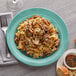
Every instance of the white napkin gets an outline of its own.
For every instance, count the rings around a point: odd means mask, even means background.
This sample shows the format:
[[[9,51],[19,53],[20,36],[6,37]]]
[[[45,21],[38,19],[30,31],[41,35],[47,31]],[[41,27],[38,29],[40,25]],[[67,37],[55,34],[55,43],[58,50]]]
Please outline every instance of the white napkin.
[[[6,52],[5,45],[5,41],[4,38],[5,40],[4,35],[2,31],[1,26],[0,28],[0,65],[5,65],[16,64],[20,63],[13,57],[12,53],[10,58],[6,57],[6,61],[3,61],[2,57],[3,58],[1,54],[1,50],[2,52],[4,49],[5,52],[2,53],[5,54]],[[0,16],[4,16],[3,15],[7,17],[8,24],[9,24],[13,17],[13,16],[12,12],[8,12],[6,13],[0,13]]]

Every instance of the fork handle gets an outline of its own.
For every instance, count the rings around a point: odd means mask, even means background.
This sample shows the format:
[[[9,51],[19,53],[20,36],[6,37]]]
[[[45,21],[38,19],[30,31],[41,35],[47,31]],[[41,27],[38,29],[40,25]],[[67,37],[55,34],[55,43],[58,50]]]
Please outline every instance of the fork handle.
[[[4,35],[2,29],[0,27],[0,51],[2,58],[3,62],[6,58],[6,47]]]
[[[3,61],[8,63],[11,64],[15,63],[14,64],[19,62],[13,57],[9,51],[9,50],[6,40],[6,30],[8,29],[4,30],[2,29],[3,34],[5,39],[5,44],[6,48],[5,46],[6,50],[5,48],[6,54],[5,52],[6,55],[5,56],[7,57],[3,58]]]
[[[9,50],[6,40],[6,33],[7,27],[5,30],[3,29],[2,28],[5,40],[6,48],[6,56],[7,58],[11,58],[11,53],[10,55]]]

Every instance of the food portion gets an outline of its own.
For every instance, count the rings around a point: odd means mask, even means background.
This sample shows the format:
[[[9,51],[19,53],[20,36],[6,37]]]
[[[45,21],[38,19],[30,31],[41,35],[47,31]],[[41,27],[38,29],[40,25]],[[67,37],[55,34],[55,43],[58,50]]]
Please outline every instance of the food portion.
[[[76,55],[73,55],[71,54],[67,56],[65,60],[66,60],[66,64],[71,67],[76,67]]]
[[[71,49],[67,51],[66,50],[66,54],[65,52],[64,55],[58,60],[57,65],[57,76],[76,76],[76,51],[75,53],[76,49]]]
[[[75,37],[74,42],[76,45],[76,39]]]
[[[70,72],[65,66],[61,66],[57,68],[57,76],[70,76]]]
[[[63,65],[63,66],[58,67],[57,70],[57,76],[76,76],[76,70],[68,70],[68,68]]]
[[[76,76],[76,70],[72,71],[71,69],[70,74],[70,76]]]
[[[15,41],[16,45],[17,43],[17,48],[24,52],[25,50],[26,52],[26,54],[30,56],[33,56],[33,58],[36,58],[48,56],[55,52],[55,50],[56,52],[58,48],[60,43],[59,36],[58,38],[59,33],[57,29],[58,28],[55,28],[53,24],[51,22],[44,18],[40,16],[36,15],[32,16],[34,17],[29,18],[21,23],[20,24],[18,28],[17,27],[17,32],[15,34],[15,39],[14,37]]]

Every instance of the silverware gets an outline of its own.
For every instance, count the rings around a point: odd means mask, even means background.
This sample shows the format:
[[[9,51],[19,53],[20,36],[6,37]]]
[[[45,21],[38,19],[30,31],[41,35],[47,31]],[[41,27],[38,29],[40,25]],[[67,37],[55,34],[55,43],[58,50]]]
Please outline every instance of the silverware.
[[[5,34],[7,29],[7,25],[8,27],[6,16],[1,16],[0,19],[1,28],[3,35],[4,41],[3,39],[4,43],[3,46],[4,44],[4,48],[5,49],[1,50],[2,59],[3,61],[7,61],[11,60],[11,54],[9,52],[8,47],[6,41],[6,34]]]
[[[5,51],[5,46],[4,39],[5,41],[4,37],[3,32],[1,28],[1,22],[0,25],[0,57],[1,61],[0,59],[0,64],[3,63],[3,59],[5,55],[5,53],[3,57],[2,52],[3,51]]]
[[[2,30],[4,31],[5,39],[6,40],[6,32],[8,25],[7,21],[7,17],[5,16],[1,17],[3,18],[2,23]],[[9,49],[6,41],[6,54],[7,53],[6,57],[10,58],[11,56],[10,52],[9,54]]]
[[[12,19],[13,17],[13,13],[11,12],[8,12],[4,13],[0,13],[0,66],[8,65],[17,64],[19,63],[13,56],[10,52],[7,45],[6,40],[6,33],[8,25]]]

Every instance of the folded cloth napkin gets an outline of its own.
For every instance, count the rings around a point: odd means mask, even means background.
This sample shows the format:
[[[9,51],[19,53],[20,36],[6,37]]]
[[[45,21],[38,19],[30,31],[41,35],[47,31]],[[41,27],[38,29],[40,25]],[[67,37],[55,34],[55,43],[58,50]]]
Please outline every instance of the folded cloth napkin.
[[[3,59],[2,58],[1,51],[5,50],[6,52],[5,47],[5,41],[4,43],[5,39],[4,41],[5,37],[4,39],[3,36],[4,38],[3,33],[0,26],[0,65],[7,65],[14,64],[18,64],[18,61],[14,58],[12,54],[11,53],[11,57],[9,59],[8,57],[6,61],[1,60]],[[3,55],[5,53],[4,51]]]

